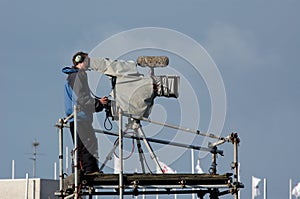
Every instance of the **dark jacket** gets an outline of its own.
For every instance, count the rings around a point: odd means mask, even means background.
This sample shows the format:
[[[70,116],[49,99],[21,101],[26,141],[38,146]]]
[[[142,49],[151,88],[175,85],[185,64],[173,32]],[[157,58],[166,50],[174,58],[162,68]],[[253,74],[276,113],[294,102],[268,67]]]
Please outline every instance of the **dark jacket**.
[[[91,96],[91,92],[88,83],[87,73],[83,70],[72,67],[66,67],[62,69],[62,73],[68,74],[67,80],[65,84],[64,91],[65,112],[67,116],[73,113],[73,108],[75,104],[79,106],[78,119],[80,121],[93,121],[93,113],[98,112],[103,110],[103,106],[98,99]]]

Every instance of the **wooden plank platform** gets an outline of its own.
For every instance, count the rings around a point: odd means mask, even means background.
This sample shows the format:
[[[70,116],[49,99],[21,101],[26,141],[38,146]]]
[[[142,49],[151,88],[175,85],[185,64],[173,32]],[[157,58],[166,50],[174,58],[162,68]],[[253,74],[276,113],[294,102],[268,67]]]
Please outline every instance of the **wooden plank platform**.
[[[215,175],[209,174],[139,174],[135,173],[133,174],[123,174],[123,180],[124,186],[128,188],[135,188],[140,187],[147,188],[152,187],[150,188],[165,187],[182,187],[180,188],[189,187],[215,188],[223,188],[230,187],[232,182],[231,176],[232,174]],[[119,187],[119,174],[99,174],[101,175],[89,176],[82,176],[82,181],[85,185],[89,186],[112,187]]]
[[[243,186],[237,186],[232,181],[232,174],[228,173],[220,175],[218,174],[144,174],[134,173],[132,174],[123,174],[124,195],[133,195],[135,196],[145,194],[145,195],[158,194],[189,194],[194,193],[198,195],[198,197],[202,199],[205,194],[210,194],[212,199],[218,199],[218,196],[228,194],[232,194],[236,189],[234,188],[243,188]],[[80,183],[81,191],[81,195],[119,195],[119,175],[115,174],[81,175],[78,180]],[[64,179],[64,188],[63,193],[66,196],[74,193],[74,176],[73,174]],[[62,192],[57,192],[58,197]]]

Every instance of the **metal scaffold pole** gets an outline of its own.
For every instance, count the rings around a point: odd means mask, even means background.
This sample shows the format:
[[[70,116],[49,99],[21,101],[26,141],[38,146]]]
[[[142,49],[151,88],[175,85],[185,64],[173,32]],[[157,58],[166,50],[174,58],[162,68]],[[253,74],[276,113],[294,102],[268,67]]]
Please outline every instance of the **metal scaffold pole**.
[[[239,199],[239,191],[238,191],[240,187],[239,182],[238,175],[239,177],[238,169],[239,165],[238,164],[238,145],[240,141],[239,137],[238,137],[237,133],[233,133],[232,136],[232,140],[234,147],[234,160],[233,164],[234,170],[234,182],[235,188],[234,193],[235,199]]]
[[[122,117],[122,111],[120,107],[119,110],[119,158],[120,164],[119,162],[120,167],[119,176],[119,198],[122,199],[123,199],[123,135],[122,128],[123,124]]]
[[[78,128],[77,124],[78,126],[77,119],[77,107],[78,106],[74,105],[74,135],[75,133],[74,138],[74,153],[75,151],[74,160],[74,168],[75,180],[74,178],[75,184],[75,199],[78,199],[78,168],[77,169],[78,165],[78,134],[77,130]]]
[[[64,122],[63,119],[59,119],[59,127],[58,125],[59,129],[59,179],[60,177],[59,186],[59,190],[61,194],[62,199],[63,197],[63,188],[64,190],[63,183],[64,176],[63,173],[63,126]]]

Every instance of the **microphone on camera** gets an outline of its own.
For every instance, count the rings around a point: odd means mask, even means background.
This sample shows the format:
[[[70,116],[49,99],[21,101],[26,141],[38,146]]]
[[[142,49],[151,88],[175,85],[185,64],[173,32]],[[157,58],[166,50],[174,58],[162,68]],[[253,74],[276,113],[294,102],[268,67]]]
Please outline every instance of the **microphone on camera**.
[[[137,64],[142,67],[149,67],[153,68],[158,67],[166,67],[169,63],[169,58],[166,56],[139,56],[137,60]]]

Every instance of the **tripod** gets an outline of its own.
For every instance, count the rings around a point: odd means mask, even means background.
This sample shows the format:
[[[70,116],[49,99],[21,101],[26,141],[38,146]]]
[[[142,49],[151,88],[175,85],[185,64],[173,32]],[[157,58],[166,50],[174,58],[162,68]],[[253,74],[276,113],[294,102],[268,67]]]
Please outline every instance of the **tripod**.
[[[143,173],[146,173],[145,167],[145,163],[144,154],[141,144],[141,140],[143,141],[149,152],[151,157],[154,161],[156,165],[160,170],[163,173],[162,167],[160,165],[158,161],[157,157],[153,151],[153,150],[146,137],[141,125],[140,120],[128,117],[128,122],[125,127],[126,127],[123,133],[124,135],[129,129],[133,130],[134,136],[138,137],[136,144],[137,146],[139,156],[139,160],[141,164],[141,168]],[[119,144],[119,137],[114,144],[113,148],[111,150],[106,157],[105,161],[103,163],[100,168],[100,170],[104,170],[103,169],[109,160],[111,160],[114,153]]]

